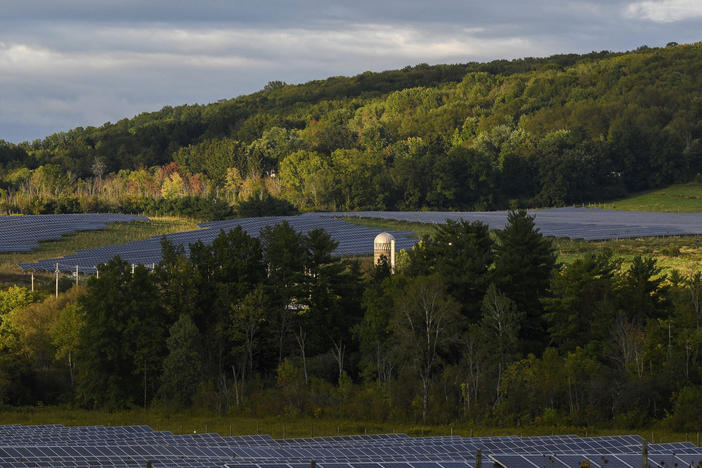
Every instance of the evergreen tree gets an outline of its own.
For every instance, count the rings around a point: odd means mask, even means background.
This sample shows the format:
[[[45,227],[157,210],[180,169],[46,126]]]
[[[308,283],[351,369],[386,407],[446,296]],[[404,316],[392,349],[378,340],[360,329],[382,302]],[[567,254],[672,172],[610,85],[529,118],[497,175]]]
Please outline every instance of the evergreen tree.
[[[464,315],[474,321],[480,317],[480,304],[492,277],[489,271],[494,259],[494,243],[490,236],[488,225],[478,221],[472,222],[447,220],[446,224],[438,225],[433,236],[423,238],[421,244],[410,252],[411,265],[410,275],[423,275],[438,273],[442,278],[452,296],[461,304]]]
[[[497,232],[497,239],[494,276],[497,287],[516,304],[517,310],[523,315],[519,334],[524,353],[532,352],[540,356],[548,340],[542,306],[540,300],[546,293],[555,267],[557,256],[551,240],[544,237],[534,225],[534,217],[527,214],[526,210],[509,211],[507,224],[503,230]]]
[[[639,325],[645,324],[647,319],[653,319],[662,318],[668,307],[668,287],[663,284],[666,278],[666,274],[661,274],[662,270],[657,264],[656,258],[636,256],[622,279],[619,294],[621,308],[626,311],[629,319]]]
[[[277,337],[272,345],[278,352],[278,363],[282,362],[287,349],[292,322],[298,312],[304,308],[308,299],[305,269],[308,264],[308,254],[307,243],[304,236],[293,229],[286,221],[280,224],[262,229],[261,234],[265,262],[267,266],[268,274],[266,282],[266,293],[273,320],[277,329]]]
[[[594,341],[598,341],[602,346],[611,336],[611,326],[615,317],[616,295],[615,275],[621,264],[621,260],[613,258],[610,250],[597,255],[591,254],[566,266],[554,276],[550,288],[550,295],[543,300],[552,343],[558,345],[562,351],[574,352],[578,346],[583,347]]]

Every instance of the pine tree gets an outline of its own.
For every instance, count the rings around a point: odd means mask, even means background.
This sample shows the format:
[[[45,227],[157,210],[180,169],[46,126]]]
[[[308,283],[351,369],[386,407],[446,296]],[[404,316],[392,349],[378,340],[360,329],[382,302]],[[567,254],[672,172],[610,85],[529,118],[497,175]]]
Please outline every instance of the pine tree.
[[[524,209],[509,212],[507,225],[502,231],[498,231],[495,261],[495,281],[498,288],[515,303],[523,319],[520,329],[520,339],[524,353],[533,353],[540,355],[547,343],[547,335],[540,298],[544,297],[556,265],[556,252],[551,241],[543,236],[535,226],[533,216],[529,216]]]

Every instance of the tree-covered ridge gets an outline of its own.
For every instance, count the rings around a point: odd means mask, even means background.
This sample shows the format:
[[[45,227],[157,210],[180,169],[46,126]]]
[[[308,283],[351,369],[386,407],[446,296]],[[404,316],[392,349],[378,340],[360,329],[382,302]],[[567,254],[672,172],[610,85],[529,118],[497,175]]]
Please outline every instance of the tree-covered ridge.
[[[266,195],[286,199],[301,209],[479,209],[505,207],[511,204],[549,206],[607,199],[692,178],[700,172],[702,148],[702,47],[700,43],[655,49],[643,47],[627,54],[598,53],[461,65],[420,66],[380,73],[366,73],[350,78],[336,77],[295,86],[273,81],[260,92],[211,105],[171,107],[99,127],[79,128],[29,144],[5,145],[0,148],[6,204],[22,209],[28,202],[13,198],[25,188],[18,166],[34,170],[49,164],[82,181],[121,176],[144,167],[162,167],[176,161],[181,181],[193,177],[202,181],[199,196],[213,196],[234,203]],[[187,184],[170,193],[176,196],[190,195]],[[105,197],[99,190],[84,197]],[[164,196],[161,186],[152,197]],[[119,197],[134,196],[128,190]]]

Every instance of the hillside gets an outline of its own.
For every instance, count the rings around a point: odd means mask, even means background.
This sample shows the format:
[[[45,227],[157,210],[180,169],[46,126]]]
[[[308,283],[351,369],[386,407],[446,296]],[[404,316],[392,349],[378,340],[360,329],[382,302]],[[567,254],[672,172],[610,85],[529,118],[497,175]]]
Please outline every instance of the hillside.
[[[698,212],[702,211],[702,185],[698,182],[692,182],[683,184],[676,184],[659,189],[633,195],[624,199],[615,200],[607,204],[601,207],[631,211],[677,212],[684,213]]]
[[[629,53],[602,53],[455,65],[420,65],[394,71],[331,78],[295,86],[273,81],[258,93],[208,105],[170,107],[98,127],[79,128],[22,145],[0,144],[2,202],[6,210],[40,212],[123,208],[123,200],[213,196],[234,205],[246,200],[285,199],[299,209],[492,209],[518,205],[534,207],[605,201],[679,182],[689,181],[702,168],[702,43],[654,49],[643,47]],[[77,199],[46,206],[46,199]]]

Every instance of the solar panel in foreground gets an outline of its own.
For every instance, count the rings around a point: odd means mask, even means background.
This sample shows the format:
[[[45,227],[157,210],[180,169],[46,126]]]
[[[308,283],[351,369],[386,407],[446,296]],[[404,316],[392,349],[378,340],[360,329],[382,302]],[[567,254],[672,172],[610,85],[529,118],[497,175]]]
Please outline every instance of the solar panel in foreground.
[[[228,231],[240,225],[249,235],[258,236],[262,228],[286,221],[296,230],[304,233],[316,228],[324,228],[339,244],[334,254],[338,256],[371,255],[373,240],[384,229],[361,226],[339,219],[345,217],[376,218],[436,224],[445,223],[447,219],[485,222],[492,229],[502,229],[507,221],[507,212],[369,212],[306,213],[302,215],[237,219],[200,224],[201,230],[168,235],[168,240],[177,245],[182,245],[189,253],[189,245],[199,240],[209,245],[221,230]],[[578,208],[559,208],[531,211],[537,227],[544,235],[557,237],[580,238],[588,240],[694,234],[702,234],[702,213],[650,213]],[[161,261],[160,237],[155,237],[148,240],[81,251],[69,256],[20,265],[23,269],[55,270],[57,264],[60,271],[79,271],[85,273],[94,273],[98,264],[105,263],[117,255],[130,263],[150,266]],[[411,248],[418,240],[412,233],[389,231],[396,237],[398,250]]]
[[[522,437],[509,436],[464,438],[458,436],[412,437],[402,434],[359,435],[298,439],[274,439],[266,435],[236,436],[225,437],[213,433],[180,435],[155,431],[147,426],[107,427],[103,426],[67,427],[60,425],[32,426],[0,426],[0,466],[145,466],[149,462],[154,466],[268,468],[308,468],[313,461],[321,468],[474,468],[479,456],[483,466],[499,468],[579,468],[588,465],[592,468],[639,468],[644,466],[642,452],[644,441],[638,436],[580,437],[573,435]],[[702,450],[689,442],[669,444],[649,444],[646,466],[650,468],[696,468],[702,461]]]

